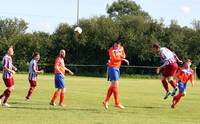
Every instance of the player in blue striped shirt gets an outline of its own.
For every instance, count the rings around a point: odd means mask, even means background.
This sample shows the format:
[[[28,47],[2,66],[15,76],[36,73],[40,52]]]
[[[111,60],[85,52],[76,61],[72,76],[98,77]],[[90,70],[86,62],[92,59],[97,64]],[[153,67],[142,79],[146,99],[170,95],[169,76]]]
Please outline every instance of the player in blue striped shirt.
[[[43,70],[40,70],[39,72],[38,67],[38,62],[40,59],[40,54],[37,52],[35,52],[33,56],[33,59],[30,61],[29,66],[29,71],[28,78],[30,85],[30,87],[26,97],[26,100],[30,100],[30,96],[31,97],[34,90],[37,85],[37,79],[38,73],[43,73]]]

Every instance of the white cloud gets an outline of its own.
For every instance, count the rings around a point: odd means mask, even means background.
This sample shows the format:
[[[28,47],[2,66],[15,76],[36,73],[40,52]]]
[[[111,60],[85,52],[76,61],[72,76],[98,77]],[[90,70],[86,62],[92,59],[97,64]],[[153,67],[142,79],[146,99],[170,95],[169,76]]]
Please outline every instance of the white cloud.
[[[191,7],[186,5],[182,5],[180,8],[180,12],[183,14],[190,14],[191,12]]]

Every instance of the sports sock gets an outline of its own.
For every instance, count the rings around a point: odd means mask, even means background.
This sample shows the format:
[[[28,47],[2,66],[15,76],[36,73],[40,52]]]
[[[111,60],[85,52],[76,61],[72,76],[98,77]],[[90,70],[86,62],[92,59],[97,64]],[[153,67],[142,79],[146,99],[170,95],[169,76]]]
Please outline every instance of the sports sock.
[[[5,97],[3,103],[7,103],[7,101],[11,94],[11,92],[8,88],[5,92]]]
[[[26,98],[30,98],[32,95],[33,91],[32,87],[31,89],[30,87]]]
[[[51,101],[51,103],[55,103],[55,101],[58,95],[59,95],[59,91],[55,91]]]
[[[104,102],[108,102],[113,92],[113,86],[110,86],[108,89],[106,98]]]
[[[166,91],[167,92],[169,92],[169,88],[166,80],[162,80],[162,84],[164,88]]]
[[[169,81],[169,82],[174,89],[177,87],[176,83],[172,80]]]
[[[174,104],[176,105],[180,100],[183,95],[184,97],[184,94],[183,93],[179,93],[178,95],[174,97]]]
[[[2,99],[2,97],[4,97],[7,90],[8,89],[4,90],[5,91],[1,94],[3,95],[0,95],[0,99]]]
[[[64,92],[61,92],[60,94],[60,98],[59,105],[62,105],[64,101]]]
[[[115,105],[118,105],[119,103],[119,94],[118,87],[114,87],[113,90],[114,97],[115,103]]]

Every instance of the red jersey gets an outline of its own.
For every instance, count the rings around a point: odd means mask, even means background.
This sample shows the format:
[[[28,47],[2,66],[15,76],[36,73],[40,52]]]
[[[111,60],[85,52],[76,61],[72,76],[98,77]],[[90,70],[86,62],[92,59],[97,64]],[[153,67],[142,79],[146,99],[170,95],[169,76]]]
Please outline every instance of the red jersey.
[[[193,80],[193,70],[192,69],[182,68],[177,72],[176,76],[177,78],[177,79],[183,83],[187,83],[188,81],[189,79],[191,83]]]
[[[65,68],[64,59],[60,57],[59,57],[57,58],[56,58],[54,66],[54,74],[59,74],[60,72],[58,70],[59,69],[64,76],[65,72]],[[57,69],[57,68],[58,68],[58,69]]]
[[[108,63],[109,67],[118,68],[122,65],[121,64],[122,58],[123,60],[126,56],[125,51],[124,53],[124,49],[121,45],[119,48],[115,49],[112,47],[109,49],[109,58],[110,56],[109,65]]]

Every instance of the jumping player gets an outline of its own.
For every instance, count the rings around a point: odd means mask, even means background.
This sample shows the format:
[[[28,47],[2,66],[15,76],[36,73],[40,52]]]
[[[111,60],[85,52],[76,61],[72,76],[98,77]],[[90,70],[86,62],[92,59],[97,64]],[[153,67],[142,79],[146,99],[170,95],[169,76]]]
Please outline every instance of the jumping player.
[[[38,73],[43,73],[43,70],[38,70],[38,62],[40,59],[40,54],[37,52],[35,52],[33,56],[33,59],[30,61],[29,66],[29,73],[28,78],[30,85],[30,87],[26,97],[25,96],[26,100],[30,100],[31,97],[34,90],[37,85],[37,79]]]
[[[194,83],[194,75],[193,70],[189,67],[192,65],[192,61],[189,59],[185,62],[184,66],[185,67],[183,67],[177,72],[176,76],[178,81],[178,85],[179,91],[178,95],[174,96],[172,103],[171,108],[175,108],[175,107],[180,100],[181,98],[182,97],[186,95],[186,86],[189,79],[192,84],[193,87]]]
[[[2,94],[1,96],[0,94],[0,104],[2,104],[2,106],[6,107],[10,107],[10,106],[7,102],[7,101],[10,96],[12,91],[13,91],[14,87],[14,81],[13,76],[17,70],[17,69],[13,64],[12,57],[14,53],[13,47],[12,46],[8,48],[7,53],[3,58],[2,64],[3,66],[3,80],[7,88]]]
[[[115,105],[115,107],[123,109],[124,108],[125,108],[124,106],[120,104],[119,100],[118,87],[119,84],[118,83],[120,76],[120,70],[121,62],[124,61],[129,65],[129,61],[124,58],[126,57],[123,46],[121,46],[121,38],[118,38],[114,43],[112,47],[109,50],[109,56],[110,58],[108,62],[108,78],[110,82],[111,82],[109,87],[107,93],[106,99],[104,100],[103,105],[105,109],[108,109],[108,102],[112,94],[114,95]]]
[[[162,60],[164,64],[159,67],[156,69],[156,73],[159,74],[161,69],[163,69],[161,80],[162,84],[166,91],[166,95],[165,95],[164,99],[167,99],[169,95],[174,96],[176,93],[177,89],[177,85],[173,80],[174,77],[178,68],[177,60],[180,63],[182,63],[181,59],[180,61],[176,54],[169,50],[168,48],[164,47],[160,47],[160,45],[158,44],[154,44],[153,47],[153,51],[160,55],[161,59]],[[166,80],[167,76],[169,78],[168,80],[171,85],[174,89],[173,92],[171,92],[168,86],[168,84]]]
[[[64,103],[63,105],[64,99],[65,88],[64,79],[65,75],[65,71],[69,72],[69,74],[73,75],[73,72],[67,68],[65,66],[64,62],[65,54],[65,50],[61,49],[63,50],[60,50],[59,54],[55,60],[54,68],[55,80],[55,85],[56,91],[55,91],[51,101],[50,104],[50,105],[55,106],[56,106],[56,103],[55,102],[58,95],[60,95],[59,106],[64,107]]]

